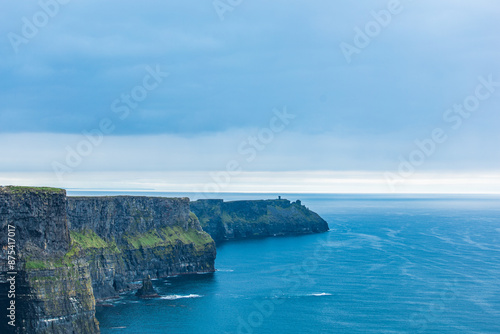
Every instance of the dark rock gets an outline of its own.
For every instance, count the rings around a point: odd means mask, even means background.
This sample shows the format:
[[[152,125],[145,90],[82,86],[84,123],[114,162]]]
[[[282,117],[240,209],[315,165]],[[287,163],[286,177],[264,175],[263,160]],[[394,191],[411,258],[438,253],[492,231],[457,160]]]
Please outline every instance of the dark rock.
[[[148,277],[143,280],[143,283],[141,288],[136,292],[136,296],[140,297],[141,298],[155,298],[159,297],[158,293],[156,291],[153,286],[150,276],[148,274]]]
[[[66,216],[66,190],[47,188],[17,187],[10,187],[0,187],[0,221],[3,227],[7,228],[7,224],[15,222],[17,247],[24,250],[25,255],[49,256],[58,255],[63,255],[69,250],[70,244],[70,238]],[[0,233],[0,242],[3,246],[7,244],[7,233]]]

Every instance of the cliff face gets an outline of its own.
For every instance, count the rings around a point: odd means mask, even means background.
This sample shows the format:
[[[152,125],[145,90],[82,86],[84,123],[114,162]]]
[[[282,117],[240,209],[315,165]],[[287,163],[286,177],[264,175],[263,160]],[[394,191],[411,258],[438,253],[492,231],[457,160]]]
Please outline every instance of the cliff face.
[[[300,201],[292,202],[282,199],[277,200],[241,201],[225,202],[221,200],[201,200],[195,201],[190,204],[191,209],[198,217],[204,230],[211,235],[216,242],[249,238],[305,234],[325,232],[329,230],[328,225],[320,216],[303,206]]]
[[[4,314],[8,306],[15,302],[15,318],[2,316],[1,333],[98,333],[99,329],[94,307],[95,302],[91,285],[89,266],[80,256],[69,254],[71,243],[66,216],[66,195],[64,190],[44,188],[0,187],[0,244],[2,248],[0,255],[0,303]],[[6,319],[10,320],[15,319],[15,327],[8,325]],[[15,263],[8,263],[15,258]],[[8,293],[15,290],[14,294]]]
[[[139,281],[148,276],[155,277],[165,277],[170,275],[214,271],[214,262],[216,254],[215,244],[210,236],[203,231],[197,218],[189,209],[189,198],[171,198],[118,196],[116,197],[68,197],[67,209],[72,239],[79,252],[84,255],[90,266],[94,294],[97,299],[101,299],[116,296],[119,292],[137,287],[129,283]]]
[[[197,218],[189,209],[189,200],[185,198],[179,199],[136,197],[83,197],[67,198],[64,190],[44,188],[0,187],[0,244],[2,248],[0,255],[0,305],[3,315],[11,303],[15,303],[15,326],[9,326],[7,321],[1,321],[0,333],[61,333],[86,334],[99,333],[99,326],[95,316],[95,299],[117,296],[120,291],[138,288],[132,282],[141,280],[148,276],[161,277],[177,274],[214,271],[215,244],[211,237],[203,231]],[[8,297],[13,288],[16,296]],[[15,264],[10,256],[15,256]]]

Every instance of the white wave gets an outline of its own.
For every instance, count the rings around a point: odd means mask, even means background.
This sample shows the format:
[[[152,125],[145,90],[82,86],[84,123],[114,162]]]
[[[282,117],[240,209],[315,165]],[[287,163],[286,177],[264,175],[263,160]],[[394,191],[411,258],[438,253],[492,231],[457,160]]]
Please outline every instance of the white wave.
[[[308,294],[288,295],[276,295],[271,297],[271,299],[299,299],[307,297],[315,297],[332,296],[332,294],[323,292],[324,293],[314,293]]]
[[[199,298],[203,296],[195,294],[191,294],[189,295],[172,295],[164,296],[160,297],[160,299],[169,300],[173,300],[189,298]]]
[[[230,269],[217,269],[217,272],[234,272],[234,270]]]
[[[310,296],[317,296],[315,297],[324,296],[330,296],[333,294],[329,293],[314,293],[312,294],[307,295]]]
[[[61,321],[66,319],[68,317],[63,316],[59,317],[46,319],[43,319],[41,320],[47,323],[58,321]]]

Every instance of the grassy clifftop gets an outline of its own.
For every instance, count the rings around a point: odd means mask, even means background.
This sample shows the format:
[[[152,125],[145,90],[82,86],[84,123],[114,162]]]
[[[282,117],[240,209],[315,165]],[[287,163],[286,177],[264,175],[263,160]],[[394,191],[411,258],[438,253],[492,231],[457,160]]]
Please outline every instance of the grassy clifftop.
[[[66,194],[66,191],[64,189],[48,187],[41,187],[19,186],[3,186],[5,187],[0,187],[0,191],[11,192],[9,193],[18,194],[39,193],[49,193],[62,194]]]

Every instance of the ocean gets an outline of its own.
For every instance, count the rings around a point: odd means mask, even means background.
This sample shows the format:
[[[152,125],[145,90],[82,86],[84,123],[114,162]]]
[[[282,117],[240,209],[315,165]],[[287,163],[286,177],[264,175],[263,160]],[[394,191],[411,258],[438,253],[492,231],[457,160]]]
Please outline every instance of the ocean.
[[[500,333],[500,196],[404,195],[329,195],[291,194],[281,196],[293,200],[300,199],[304,205],[321,215],[329,224],[331,231],[321,234],[227,242],[218,247],[215,273],[164,278],[153,282],[162,297],[143,301],[130,292],[96,309],[102,333],[169,333],[173,334],[202,333],[212,334],[239,333]],[[228,200],[275,198],[268,194],[224,194],[218,197]],[[112,193],[85,193],[69,192],[69,195],[108,195]],[[143,193],[149,195],[177,196],[182,194]]]

